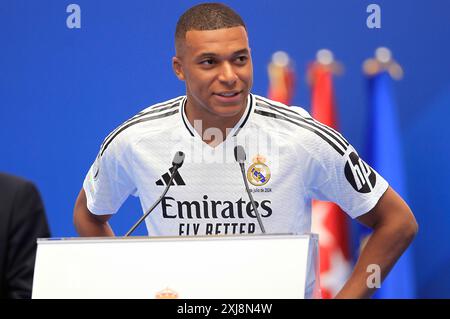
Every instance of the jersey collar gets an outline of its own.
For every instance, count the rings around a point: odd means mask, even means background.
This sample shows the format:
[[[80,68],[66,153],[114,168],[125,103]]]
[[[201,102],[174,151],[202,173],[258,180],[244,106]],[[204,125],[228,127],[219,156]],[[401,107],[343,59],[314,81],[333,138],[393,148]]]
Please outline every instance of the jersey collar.
[[[246,109],[244,113],[240,119],[231,131],[228,136],[235,137],[248,121],[253,109],[255,108],[254,103],[255,105],[255,100],[254,95],[250,93],[247,100],[247,104]],[[185,111],[185,106],[187,99],[186,95],[180,104],[180,112],[184,126],[185,126],[189,134],[193,137],[197,136],[201,138],[197,132],[188,120]]]

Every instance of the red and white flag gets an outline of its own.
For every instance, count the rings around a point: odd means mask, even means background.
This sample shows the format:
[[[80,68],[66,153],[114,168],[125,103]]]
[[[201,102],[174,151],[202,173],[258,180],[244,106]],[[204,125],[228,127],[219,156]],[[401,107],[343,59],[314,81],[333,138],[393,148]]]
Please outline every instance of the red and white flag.
[[[268,69],[269,79],[270,83],[268,93],[268,98],[272,100],[280,102],[290,106],[294,92],[295,79],[295,75],[292,66],[292,62],[289,57],[287,53],[282,51],[278,51],[273,54],[271,63],[269,64]]]

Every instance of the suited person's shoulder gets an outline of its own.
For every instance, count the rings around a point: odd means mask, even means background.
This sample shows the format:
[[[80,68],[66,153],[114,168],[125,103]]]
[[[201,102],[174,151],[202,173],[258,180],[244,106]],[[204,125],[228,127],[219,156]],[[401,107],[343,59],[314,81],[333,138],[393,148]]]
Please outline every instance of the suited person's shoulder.
[[[19,188],[29,186],[34,186],[33,182],[30,181],[22,177],[2,172],[0,172],[0,187],[1,189],[6,188]]]

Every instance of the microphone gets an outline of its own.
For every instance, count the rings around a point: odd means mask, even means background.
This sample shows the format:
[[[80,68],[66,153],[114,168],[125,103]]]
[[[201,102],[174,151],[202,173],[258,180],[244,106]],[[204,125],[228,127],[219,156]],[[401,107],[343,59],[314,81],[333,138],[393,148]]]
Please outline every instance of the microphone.
[[[257,209],[257,207],[249,188],[248,183],[246,178],[245,169],[244,163],[246,159],[246,154],[244,149],[241,145],[237,145],[234,149],[234,154],[236,162],[238,162],[240,166],[246,190],[249,197],[260,227],[263,234],[267,233],[266,232],[260,215]]]
[[[131,235],[131,234],[154,209],[161,201],[168,191],[171,185],[175,175],[180,167],[181,167],[184,161],[185,155],[182,151],[177,151],[172,161],[171,175],[166,187],[163,193],[162,194],[158,199],[147,211],[133,226],[124,236],[127,237]]]

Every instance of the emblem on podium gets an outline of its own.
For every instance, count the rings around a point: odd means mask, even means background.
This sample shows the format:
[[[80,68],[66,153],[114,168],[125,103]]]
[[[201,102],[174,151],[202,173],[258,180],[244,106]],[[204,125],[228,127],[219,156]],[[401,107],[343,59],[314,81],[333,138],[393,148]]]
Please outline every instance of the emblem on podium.
[[[155,298],[158,299],[177,299],[178,297],[178,293],[168,287],[156,293]]]

